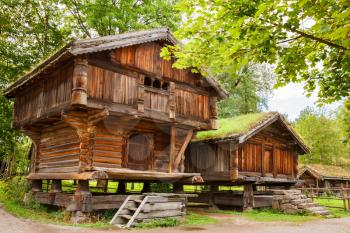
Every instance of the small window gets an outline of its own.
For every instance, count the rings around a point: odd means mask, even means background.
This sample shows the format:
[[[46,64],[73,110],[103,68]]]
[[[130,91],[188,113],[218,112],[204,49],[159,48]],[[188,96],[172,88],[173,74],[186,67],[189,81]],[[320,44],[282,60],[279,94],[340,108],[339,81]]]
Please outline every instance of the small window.
[[[162,86],[163,91],[164,90],[168,90],[168,88],[169,84],[165,82],[164,82]]]
[[[156,78],[153,82],[153,85],[151,85],[155,88],[160,88],[161,86],[161,82],[157,79]]]
[[[147,86],[152,86],[152,79],[149,77],[145,77],[144,80],[144,85]]]

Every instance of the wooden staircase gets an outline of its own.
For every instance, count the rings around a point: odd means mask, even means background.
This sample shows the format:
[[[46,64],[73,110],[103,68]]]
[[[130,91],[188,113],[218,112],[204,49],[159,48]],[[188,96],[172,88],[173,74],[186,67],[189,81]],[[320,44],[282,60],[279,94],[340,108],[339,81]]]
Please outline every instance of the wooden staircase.
[[[116,213],[110,222],[110,224],[116,225],[123,228],[130,228],[134,222],[137,216],[147,201],[147,196],[139,195],[129,195],[125,200]]]
[[[175,218],[181,218],[186,212],[186,198],[173,197],[154,195],[149,195],[146,194],[142,195],[129,195],[125,200],[109,223],[122,228],[129,228],[139,222],[170,217]]]

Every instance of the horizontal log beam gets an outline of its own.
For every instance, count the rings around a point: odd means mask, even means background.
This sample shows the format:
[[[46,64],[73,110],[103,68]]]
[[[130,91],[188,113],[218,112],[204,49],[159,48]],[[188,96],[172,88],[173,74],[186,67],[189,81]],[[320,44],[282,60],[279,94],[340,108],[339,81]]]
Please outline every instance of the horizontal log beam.
[[[32,180],[52,179],[55,180],[55,179],[66,180],[83,180],[102,179],[107,179],[108,177],[106,173],[102,171],[93,171],[91,172],[87,172],[77,173],[79,172],[73,173],[30,173],[27,177],[27,179]]]
[[[146,180],[163,181],[174,182],[195,183],[202,183],[203,180],[199,173],[169,173],[161,172],[145,171],[141,171],[124,168],[108,168],[94,167],[93,170],[105,172],[108,176],[109,179],[128,180]]]

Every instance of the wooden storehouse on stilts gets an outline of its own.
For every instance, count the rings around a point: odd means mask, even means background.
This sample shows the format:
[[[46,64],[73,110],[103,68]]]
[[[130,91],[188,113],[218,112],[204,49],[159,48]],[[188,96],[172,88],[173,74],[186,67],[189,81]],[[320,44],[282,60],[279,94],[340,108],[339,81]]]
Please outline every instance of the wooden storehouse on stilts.
[[[68,44],[38,66],[11,85],[5,92],[5,96],[14,99],[13,126],[30,137],[34,145],[31,161],[31,167],[28,179],[33,180],[33,190],[41,203],[67,207],[72,211],[89,212],[98,209],[118,208],[126,197],[90,195],[88,180],[116,180],[122,183],[126,181],[158,182],[180,182],[193,183],[202,181],[199,172],[184,172],[184,152],[194,133],[199,130],[216,129],[216,100],[225,98],[227,94],[214,80],[189,71],[172,68],[173,61],[165,61],[160,56],[161,47],[170,44],[176,44],[176,40],[167,29],[154,29],[76,41]],[[74,195],[61,194],[61,180],[78,180],[78,186]],[[42,193],[42,180],[52,180],[51,193]],[[120,185],[120,193],[123,193],[123,185]]]
[[[223,194],[217,193],[214,202],[219,205],[234,205],[248,207],[252,207],[254,202],[253,193],[257,186],[280,187],[286,188],[292,186],[297,182],[298,169],[298,156],[309,152],[308,148],[301,139],[280,113],[260,113],[243,115],[218,121],[218,130],[213,130],[198,132],[186,150],[185,171],[191,173],[201,173],[205,183],[211,186],[213,192],[218,192],[218,185],[244,185],[244,192],[240,193],[236,198],[234,194]],[[259,204],[257,199],[255,206],[263,206],[267,204],[263,203]],[[206,202],[210,201],[207,194],[205,201]],[[271,196],[269,199],[271,206]]]
[[[301,181],[301,186],[307,188],[340,188],[344,187],[345,188],[350,188],[350,171],[338,166],[331,165],[315,164],[307,164],[309,165],[304,165],[300,168],[298,176]]]

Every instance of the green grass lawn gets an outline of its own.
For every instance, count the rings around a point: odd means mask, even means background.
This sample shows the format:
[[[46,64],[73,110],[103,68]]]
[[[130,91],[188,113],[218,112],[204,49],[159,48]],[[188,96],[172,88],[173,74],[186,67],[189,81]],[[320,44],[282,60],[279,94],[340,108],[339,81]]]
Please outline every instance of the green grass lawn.
[[[314,202],[322,206],[324,206],[331,212],[334,217],[350,217],[350,211],[345,211],[343,201],[338,199],[328,199],[316,198],[315,197]]]
[[[344,204],[343,206],[343,201],[338,199],[329,199],[315,198],[314,201],[316,203],[323,206],[335,207],[339,207],[343,208]]]

